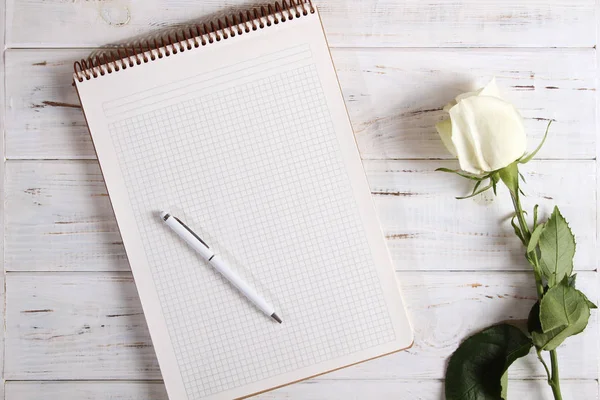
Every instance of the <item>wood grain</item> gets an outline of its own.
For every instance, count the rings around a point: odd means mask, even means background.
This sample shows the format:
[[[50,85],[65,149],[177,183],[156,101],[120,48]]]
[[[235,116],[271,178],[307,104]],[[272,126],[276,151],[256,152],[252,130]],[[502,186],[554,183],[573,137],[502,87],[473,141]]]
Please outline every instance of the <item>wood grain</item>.
[[[443,400],[443,382],[435,380],[418,381],[394,380],[337,380],[313,379],[269,392],[252,398],[258,400],[329,400],[334,399],[357,400],[373,398],[375,392],[378,400],[395,400],[399,399],[422,400]],[[83,382],[8,382],[7,387],[7,400],[39,400],[40,393],[44,393],[48,398],[66,400],[167,400],[167,395],[162,382]],[[509,381],[508,397],[523,400],[547,400],[551,395],[548,385],[542,380],[533,381]],[[598,399],[597,382],[590,380],[564,380],[561,384],[563,394],[566,399],[582,399],[591,400]]]
[[[43,379],[95,379],[103,376],[107,378],[122,379],[129,377],[136,379],[160,378],[160,374],[135,286],[130,274],[92,276],[88,274],[53,274],[39,275],[7,274],[7,321],[12,321],[6,344],[6,379],[29,379],[36,377]]]
[[[522,111],[529,138],[529,148],[534,148],[540,141],[549,120],[555,120],[548,140],[538,157],[553,159],[591,159],[595,158],[596,128],[595,50],[591,49],[555,49],[533,50],[504,49],[422,50],[400,49],[337,49],[332,52],[362,156],[366,159],[408,158],[413,159],[450,158],[433,127],[443,117],[442,106],[458,94],[484,84],[495,75],[506,96]],[[96,158],[72,81],[72,61],[90,54],[88,49],[73,50],[15,50],[7,52],[7,109],[6,156],[11,159],[29,159]]]
[[[469,183],[454,176],[433,171],[439,166],[456,167],[452,161],[365,161],[365,167],[380,219],[397,270],[528,270],[520,243],[510,228],[509,219],[512,213],[508,195],[503,187],[494,201],[491,192],[481,197],[458,201],[453,197],[469,193]],[[7,163],[6,184],[6,231],[5,268],[9,271],[125,271],[129,268],[99,167],[95,161],[11,161]],[[596,269],[596,250],[595,165],[593,161],[534,161],[523,168],[528,183],[523,187],[528,196],[524,200],[525,209],[531,210],[534,204],[540,204],[541,216],[547,215],[557,203],[571,225],[577,237],[576,269],[581,270]]]
[[[8,273],[7,278],[7,302],[5,374],[8,380],[101,379],[161,379],[132,277],[127,273]],[[326,379],[441,379],[444,373],[445,361],[461,340],[475,331],[502,320],[519,320],[525,318],[535,299],[533,280],[529,272],[402,272],[397,274],[415,332],[415,345],[409,350],[328,374]],[[597,379],[598,331],[592,328],[569,340],[560,350],[562,379]],[[545,375],[535,357],[531,356],[516,363],[511,369],[511,378],[541,378]],[[598,297],[598,282],[596,272],[580,272],[577,285],[595,302]],[[598,322],[595,312],[590,323],[592,327]]]
[[[417,0],[370,2],[358,0],[316,1],[319,7],[330,46],[419,47],[592,47],[595,43],[594,0],[572,0],[520,1],[440,0],[425,2]],[[247,0],[230,0],[224,3],[218,0],[169,2],[165,0],[135,2],[130,0],[88,1],[8,0],[7,43],[8,47],[76,47],[97,46],[148,33],[162,27],[177,24],[243,4],[248,4]]]
[[[6,158],[17,158],[90,158],[94,152],[76,91],[72,84],[73,61],[90,52],[86,50],[65,50],[60,52],[43,50],[29,50],[27,51],[6,51],[6,78],[7,84],[6,127]]]

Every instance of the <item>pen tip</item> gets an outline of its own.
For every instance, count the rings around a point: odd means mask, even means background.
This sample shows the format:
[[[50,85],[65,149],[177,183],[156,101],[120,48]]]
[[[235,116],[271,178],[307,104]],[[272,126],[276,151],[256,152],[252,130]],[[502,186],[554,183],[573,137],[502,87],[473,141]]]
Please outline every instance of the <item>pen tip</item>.
[[[271,317],[279,323],[281,324],[282,322],[282,320],[278,317],[276,313],[272,313],[274,314],[271,314]]]

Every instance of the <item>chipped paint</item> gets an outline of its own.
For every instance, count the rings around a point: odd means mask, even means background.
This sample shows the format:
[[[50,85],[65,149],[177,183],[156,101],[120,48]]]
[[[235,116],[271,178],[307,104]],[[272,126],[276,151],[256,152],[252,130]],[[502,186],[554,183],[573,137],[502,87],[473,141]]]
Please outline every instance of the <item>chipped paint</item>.
[[[111,26],[117,27],[121,27],[126,25],[130,23],[131,19],[131,14],[130,7],[125,4],[117,4],[120,2],[111,2],[107,4],[103,1],[98,10],[99,14],[104,22]]]

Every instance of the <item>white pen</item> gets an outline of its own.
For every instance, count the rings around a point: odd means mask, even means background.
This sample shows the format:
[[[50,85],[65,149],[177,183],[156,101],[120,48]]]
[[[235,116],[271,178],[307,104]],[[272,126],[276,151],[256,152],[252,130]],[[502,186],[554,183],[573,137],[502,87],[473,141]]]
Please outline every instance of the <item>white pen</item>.
[[[166,212],[161,212],[161,218],[172,230],[195,250],[211,265],[261,311],[272,318],[279,323],[283,322],[277,315],[273,306],[266,301],[233,270],[232,270],[220,256],[215,254],[204,241],[179,219]]]

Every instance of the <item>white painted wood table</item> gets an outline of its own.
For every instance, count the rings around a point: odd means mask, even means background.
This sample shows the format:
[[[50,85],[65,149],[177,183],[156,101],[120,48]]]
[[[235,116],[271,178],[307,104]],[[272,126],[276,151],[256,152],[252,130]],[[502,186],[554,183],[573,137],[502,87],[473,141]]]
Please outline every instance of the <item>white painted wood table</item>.
[[[453,197],[469,190],[464,181],[432,171],[438,166],[456,166],[438,140],[433,125],[442,117],[441,106],[460,92],[482,84],[495,74],[509,99],[519,107],[525,118],[531,148],[539,141],[549,118],[557,120],[538,159],[526,166],[527,208],[538,202],[545,213],[558,203],[576,232],[578,283],[593,300],[598,301],[597,259],[598,169],[597,54],[598,0],[333,0],[319,3],[332,52],[372,190],[415,330],[415,345],[409,350],[258,396],[264,399],[443,399],[443,377],[447,358],[463,337],[496,321],[524,319],[536,296],[531,275],[509,225],[510,205],[504,190],[495,201],[488,195],[473,200],[457,201]],[[11,400],[54,399],[66,400],[83,399],[165,400],[166,395],[138,298],[76,94],[71,84],[72,61],[89,53],[90,49],[214,12],[242,1],[144,0],[7,0],[1,12],[5,47],[0,92],[1,125],[4,130],[2,211],[5,292],[3,352],[4,397]],[[559,349],[562,383],[566,399],[598,399],[598,320],[595,312],[589,328]],[[517,399],[551,399],[539,363],[531,356],[516,363],[510,372],[510,397]]]

